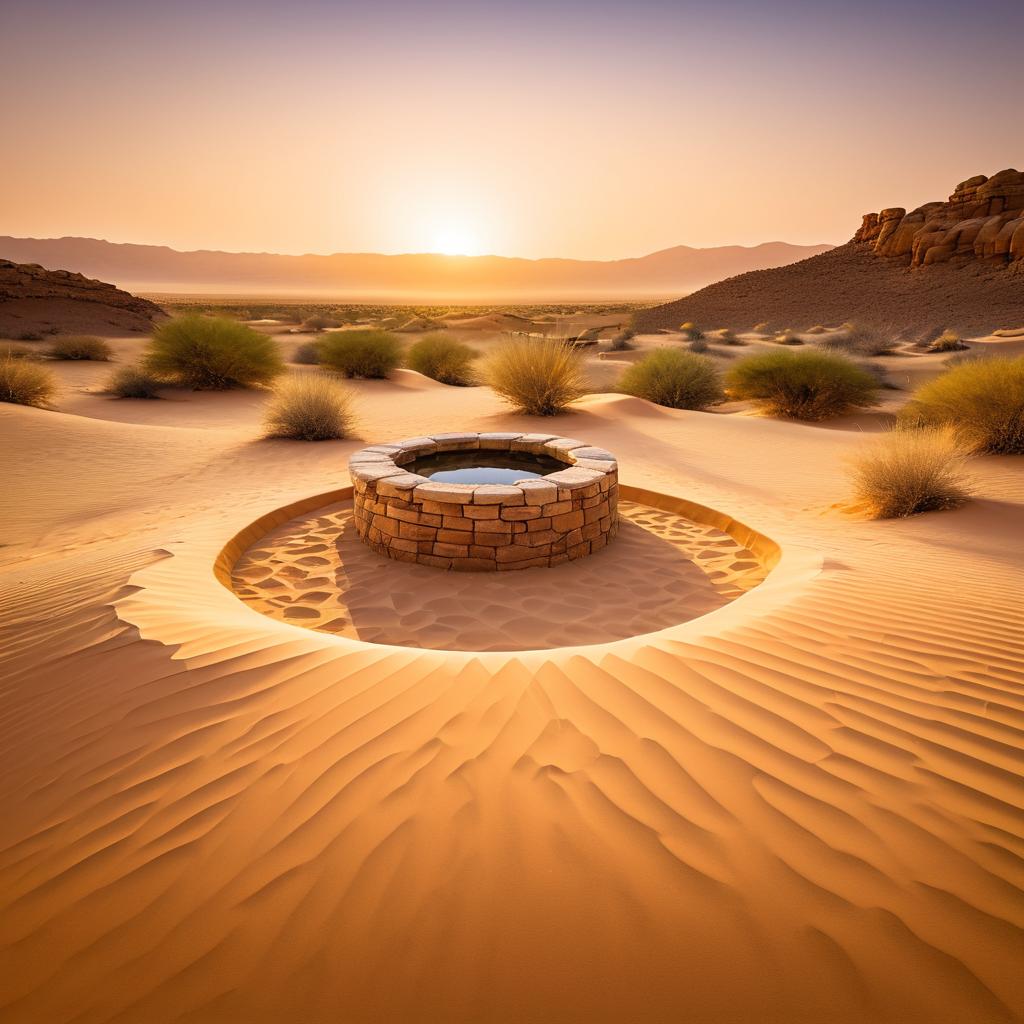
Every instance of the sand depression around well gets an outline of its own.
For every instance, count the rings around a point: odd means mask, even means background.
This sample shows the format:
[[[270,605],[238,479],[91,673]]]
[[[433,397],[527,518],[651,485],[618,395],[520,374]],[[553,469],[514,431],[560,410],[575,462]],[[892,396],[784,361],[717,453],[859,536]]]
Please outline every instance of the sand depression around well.
[[[602,643],[652,632],[701,616],[741,596],[763,580],[767,571],[751,552],[726,533],[673,512],[626,500],[621,505],[620,536],[607,548],[587,558],[558,566],[501,573],[456,573],[385,559],[365,546],[355,532],[351,501],[343,501],[297,517],[269,532],[249,548],[234,567],[232,586],[241,599],[261,612],[290,623],[369,642],[423,648],[472,651],[525,650]]]

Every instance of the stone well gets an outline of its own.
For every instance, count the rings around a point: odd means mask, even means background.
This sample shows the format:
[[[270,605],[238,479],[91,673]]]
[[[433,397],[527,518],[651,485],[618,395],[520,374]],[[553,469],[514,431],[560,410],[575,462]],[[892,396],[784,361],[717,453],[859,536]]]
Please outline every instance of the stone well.
[[[360,536],[371,548],[393,559],[462,571],[491,571],[555,565],[585,556],[605,546],[617,532],[617,464],[610,452],[555,435],[506,433],[445,433],[371,446],[352,455],[349,466],[354,488],[355,521]],[[424,455],[471,449],[518,452],[549,456],[565,464],[566,469],[508,485],[438,483],[402,468]]]

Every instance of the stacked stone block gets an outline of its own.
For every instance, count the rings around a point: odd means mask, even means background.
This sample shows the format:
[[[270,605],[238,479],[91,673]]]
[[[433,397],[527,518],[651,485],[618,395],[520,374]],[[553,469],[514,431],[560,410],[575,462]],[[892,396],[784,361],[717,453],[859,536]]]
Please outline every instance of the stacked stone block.
[[[360,536],[371,548],[393,559],[460,571],[492,571],[556,565],[587,555],[605,546],[617,532],[617,464],[611,453],[576,440],[544,434],[494,433],[444,433],[372,446],[352,455],[349,466],[354,488],[355,521]],[[472,449],[521,452],[548,456],[565,463],[566,468],[543,477],[527,479],[510,485],[436,483],[403,467],[428,454]]]

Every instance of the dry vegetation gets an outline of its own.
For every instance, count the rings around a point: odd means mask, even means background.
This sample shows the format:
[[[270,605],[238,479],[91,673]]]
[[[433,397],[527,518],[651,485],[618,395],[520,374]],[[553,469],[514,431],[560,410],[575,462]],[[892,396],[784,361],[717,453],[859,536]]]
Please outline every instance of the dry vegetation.
[[[406,359],[407,366],[413,370],[442,383],[455,386],[467,386],[474,382],[473,363],[479,355],[473,348],[444,334],[429,334],[412,345],[407,352]]]
[[[711,359],[686,351],[664,348],[655,351],[630,367],[620,380],[620,390],[663,406],[679,409],[701,410],[723,401],[724,393],[718,372]]]
[[[1013,358],[967,359],[948,369],[945,373],[921,386],[901,414],[901,421],[911,424],[951,427],[972,451],[1000,454],[1024,454],[1024,356]]]
[[[110,361],[112,354],[111,346],[104,340],[98,337],[90,336],[75,336],[69,335],[55,338],[47,353],[49,357],[56,360],[79,361]]]
[[[516,337],[501,343],[484,364],[484,380],[492,389],[518,411],[533,415],[550,416],[561,412],[585,392],[587,383],[581,352],[561,340],[542,340]]]
[[[386,379],[402,362],[401,344],[393,334],[379,330],[346,330],[328,335],[319,344],[320,364],[349,378]]]
[[[849,355],[865,357],[873,357],[889,355],[897,348],[897,341],[889,335],[866,326],[852,323],[843,324],[842,330],[822,339],[818,344],[822,350],[841,352]]]
[[[855,497],[877,518],[893,518],[957,507],[968,499],[971,490],[964,469],[967,449],[950,427],[905,427],[900,427],[867,443],[849,459]]]
[[[340,439],[349,436],[353,424],[352,396],[347,386],[321,370],[289,376],[276,386],[266,411],[265,428],[267,437],[309,441]]]
[[[877,379],[863,368],[843,356],[815,350],[796,352],[782,350],[766,352],[748,357],[729,369],[726,379],[727,390],[733,398],[752,400],[770,414],[809,421],[824,420],[856,409],[874,406],[879,385]]]
[[[284,363],[274,340],[233,320],[190,315],[175,318],[156,327],[145,361],[145,368],[156,377],[197,390],[215,390],[268,385],[284,371]]]
[[[962,351],[970,348],[955,331],[947,330],[927,346],[928,350],[932,352],[947,352]]]
[[[56,383],[51,372],[44,367],[30,360],[6,357],[0,360],[0,402],[40,407],[49,403],[56,391]]]
[[[120,398],[155,399],[159,397],[158,391],[163,387],[167,387],[167,383],[151,373],[143,366],[126,366],[115,371],[108,380],[105,388],[106,392]]]

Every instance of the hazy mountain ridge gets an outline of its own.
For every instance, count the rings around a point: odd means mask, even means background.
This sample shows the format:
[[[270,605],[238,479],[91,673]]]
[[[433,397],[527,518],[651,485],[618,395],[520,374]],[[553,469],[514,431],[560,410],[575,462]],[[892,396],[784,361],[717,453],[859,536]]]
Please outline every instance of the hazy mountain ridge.
[[[785,265],[831,249],[829,245],[802,246],[773,241],[752,247],[730,246],[701,249],[681,245],[639,257],[607,261],[548,258],[533,260],[516,257],[354,253],[287,255],[268,253],[231,253],[208,250],[181,252],[168,247],[71,237],[48,239],[0,237],[0,257],[53,269],[72,270],[138,292],[230,294],[268,294],[348,298],[434,299],[439,298],[497,299],[654,298],[686,292],[739,273]]]

